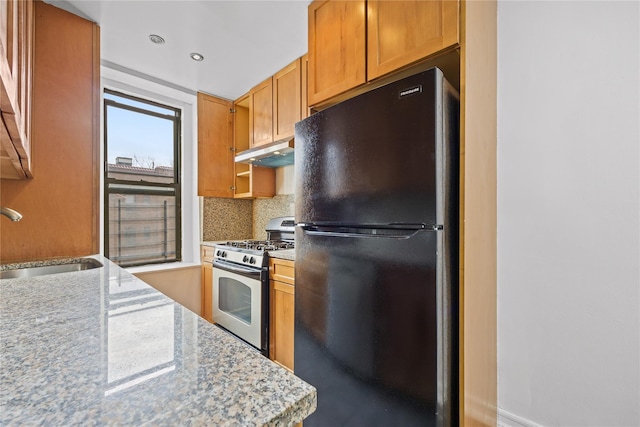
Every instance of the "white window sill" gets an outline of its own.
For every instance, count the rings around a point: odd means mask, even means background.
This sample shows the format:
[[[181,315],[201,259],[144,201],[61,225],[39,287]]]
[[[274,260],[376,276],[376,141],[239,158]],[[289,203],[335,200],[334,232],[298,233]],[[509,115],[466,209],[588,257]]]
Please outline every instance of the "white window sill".
[[[155,264],[147,265],[143,266],[139,266],[126,268],[126,271],[132,274],[165,271],[178,270],[192,268],[201,266],[201,263],[185,262],[173,262],[175,263]]]

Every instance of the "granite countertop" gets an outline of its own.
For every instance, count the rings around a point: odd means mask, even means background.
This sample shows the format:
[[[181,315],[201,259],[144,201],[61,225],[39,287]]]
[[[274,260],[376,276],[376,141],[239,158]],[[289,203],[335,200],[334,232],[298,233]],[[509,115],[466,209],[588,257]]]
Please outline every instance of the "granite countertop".
[[[281,250],[274,251],[270,251],[269,250],[268,255],[273,258],[277,258],[287,260],[295,261],[295,249],[283,249]]]
[[[288,426],[299,422],[316,409],[316,389],[264,357],[256,350],[201,318],[101,256],[92,256],[104,264],[102,268],[43,276],[0,280],[0,425],[145,425]]]

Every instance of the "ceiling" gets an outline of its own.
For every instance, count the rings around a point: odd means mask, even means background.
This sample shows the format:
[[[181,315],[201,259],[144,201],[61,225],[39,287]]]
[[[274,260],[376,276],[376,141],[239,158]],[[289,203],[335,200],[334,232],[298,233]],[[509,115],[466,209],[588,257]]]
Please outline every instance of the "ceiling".
[[[202,91],[229,99],[236,99],[307,51],[307,7],[310,1],[304,0],[277,1],[273,0],[250,1],[184,0],[46,0],[44,1],[98,23],[101,29],[101,57],[103,65],[143,74],[189,91]],[[165,38],[165,43],[160,45],[152,43],[149,38],[152,33]],[[201,53],[205,59],[197,63],[188,56],[193,52]]]

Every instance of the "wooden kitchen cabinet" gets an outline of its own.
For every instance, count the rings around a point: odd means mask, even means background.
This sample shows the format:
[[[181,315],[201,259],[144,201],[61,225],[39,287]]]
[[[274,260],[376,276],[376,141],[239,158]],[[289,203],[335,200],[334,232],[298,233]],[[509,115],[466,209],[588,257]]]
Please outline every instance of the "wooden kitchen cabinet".
[[[367,80],[369,81],[404,67],[452,46],[456,46],[459,41],[458,37],[459,7],[457,0],[405,1],[391,1],[367,0]],[[398,27],[403,30],[398,33]]]
[[[0,53],[2,57],[0,61],[0,178],[21,179],[32,177],[31,166],[31,126],[32,80],[34,40],[34,3],[30,0],[5,0],[0,3]]]
[[[302,86],[301,86],[302,75],[301,59],[298,58],[273,76],[273,139],[278,140],[294,136],[294,124],[302,119]]]
[[[408,1],[362,0],[356,1],[334,0],[315,0],[308,8],[309,80],[308,102],[310,106],[322,104],[334,97],[423,60],[459,44],[459,0]]]
[[[275,195],[275,169],[271,168],[256,166],[244,163],[234,163],[234,198],[241,198],[272,197]],[[252,131],[251,124],[251,113],[253,102],[251,92],[235,101],[233,109],[234,125],[234,152],[238,153],[250,148]]]
[[[270,261],[270,358],[293,372],[294,364],[294,320],[295,298],[294,273],[294,261],[271,258]]]
[[[212,314],[212,296],[213,272],[212,263],[214,255],[214,247],[203,245],[201,247],[201,317],[213,323]]]
[[[33,6],[33,64],[31,90],[32,97],[29,141],[32,146],[29,161],[34,165],[31,179],[0,179],[0,205],[13,208],[23,214],[23,219],[10,225],[4,222],[0,234],[0,259],[4,263],[65,257],[85,256],[99,252],[100,230],[100,105],[100,28],[92,22],[42,1],[34,1]],[[0,1],[0,10],[6,6],[7,1]],[[21,1],[16,2],[23,6],[28,2]]]
[[[366,0],[348,1],[317,0],[309,5],[308,14],[308,55],[309,61],[308,90],[308,104],[312,106],[366,82]]]
[[[234,102],[203,93],[198,93],[198,195],[206,197],[239,198],[271,197],[275,196],[275,173],[273,169],[234,162],[235,153],[248,149],[250,145],[251,132],[250,128],[251,94],[246,95]]]
[[[250,100],[251,106],[249,110],[250,116],[250,121],[249,126],[251,134],[250,139],[250,146],[253,147],[273,142],[273,78],[270,77],[253,88],[250,92]]]
[[[198,196],[234,198],[234,175],[233,127],[232,102],[227,100],[199,92],[197,96],[198,110]]]

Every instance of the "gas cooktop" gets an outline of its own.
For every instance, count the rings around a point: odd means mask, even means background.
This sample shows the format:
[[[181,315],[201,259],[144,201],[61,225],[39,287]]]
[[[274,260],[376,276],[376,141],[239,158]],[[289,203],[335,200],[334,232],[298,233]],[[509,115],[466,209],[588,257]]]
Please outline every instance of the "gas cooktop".
[[[266,228],[267,236],[267,240],[234,240],[216,244],[215,249],[214,258],[224,262],[231,262],[248,266],[261,266],[266,264],[268,258],[267,253],[271,251],[275,251],[295,248],[294,239],[294,222],[292,217],[280,217],[270,220]]]
[[[294,249],[294,242],[288,241],[266,240],[241,240],[237,241],[228,241],[224,243],[218,244],[221,246],[226,246],[241,249],[245,249],[255,251],[260,251],[264,252],[269,251],[273,251],[285,249]]]

